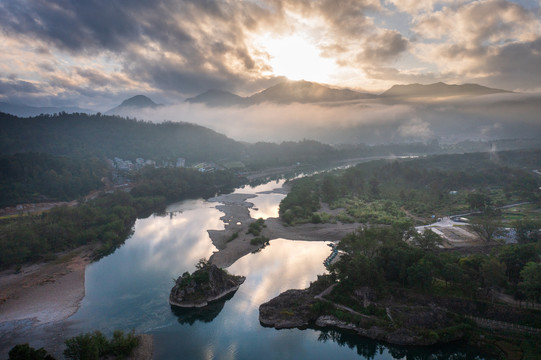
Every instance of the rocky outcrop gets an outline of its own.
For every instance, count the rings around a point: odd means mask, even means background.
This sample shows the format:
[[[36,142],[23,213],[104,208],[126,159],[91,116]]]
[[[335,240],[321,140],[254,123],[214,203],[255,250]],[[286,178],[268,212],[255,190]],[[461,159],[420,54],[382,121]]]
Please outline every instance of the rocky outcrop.
[[[259,306],[259,320],[262,325],[278,329],[289,328],[302,328],[307,326],[316,319],[311,309],[312,305],[315,301],[313,294],[306,290],[289,290]]]
[[[313,288],[302,290],[289,290],[261,305],[259,309],[259,319],[261,324],[279,329],[286,328],[305,328],[309,327],[334,328],[356,332],[361,336],[397,345],[430,345],[458,340],[465,335],[464,324],[444,308],[433,305],[407,305],[388,302],[370,305],[382,309],[379,316],[361,314],[343,306],[335,304],[328,300],[322,299]],[[344,320],[333,315],[337,312],[346,315]]]
[[[206,306],[211,302],[221,299],[235,292],[245,280],[245,277],[232,275],[214,265],[206,264],[192,274],[185,273],[177,279],[170,293],[169,302],[172,305],[185,308],[197,308]]]

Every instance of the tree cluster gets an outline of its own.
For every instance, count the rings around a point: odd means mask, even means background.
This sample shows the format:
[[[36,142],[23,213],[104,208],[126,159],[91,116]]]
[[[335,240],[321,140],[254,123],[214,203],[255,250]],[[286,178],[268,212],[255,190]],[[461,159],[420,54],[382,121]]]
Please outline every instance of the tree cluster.
[[[67,157],[50,155],[42,153],[21,153],[17,154],[0,156],[0,207],[23,203],[50,201],[69,201],[87,195],[90,191],[102,188],[101,178],[108,175],[107,163],[95,157],[89,157],[77,159]]]
[[[525,296],[532,301],[539,301],[541,294],[541,249],[538,244],[508,245],[496,248],[491,255],[461,255],[455,252],[436,252],[433,244],[438,241],[433,234],[429,233],[414,241],[414,245],[423,244],[432,244],[424,247],[410,245],[403,240],[408,233],[393,227],[373,227],[359,230],[347,236],[339,243],[338,248],[342,253],[341,257],[331,268],[333,274],[339,281],[339,286],[346,291],[366,286],[383,291],[394,288],[408,288],[428,293],[440,291],[438,284],[445,284],[445,289],[466,298],[475,297],[478,293],[478,289],[505,291],[514,294],[518,301]]]

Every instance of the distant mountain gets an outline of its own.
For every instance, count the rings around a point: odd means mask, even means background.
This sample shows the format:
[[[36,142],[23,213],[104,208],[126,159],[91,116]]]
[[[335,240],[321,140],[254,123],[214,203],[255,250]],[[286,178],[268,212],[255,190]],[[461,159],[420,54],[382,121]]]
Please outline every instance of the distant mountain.
[[[429,97],[435,97],[468,96],[473,96],[486,95],[500,93],[509,93],[509,91],[498,89],[490,88],[476,84],[449,85],[442,82],[426,85],[419,84],[399,85],[395,85],[380,95],[381,97],[404,98]]]
[[[36,116],[42,114],[52,114],[65,112],[68,113],[85,113],[92,114],[97,112],[91,110],[74,107],[36,107],[25,105],[8,103],[4,102],[0,102],[0,112],[6,113],[21,117],[25,117]]]
[[[347,89],[336,89],[325,85],[304,81],[285,81],[260,92],[249,97],[248,101],[253,104],[267,102],[274,103],[287,104],[296,102],[301,103],[330,102],[356,100],[359,99],[374,98],[375,96],[371,94],[363,93]]]
[[[354,91],[347,89],[336,89],[326,85],[305,81],[284,81],[251,96],[247,97],[242,97],[226,91],[214,90],[210,90],[195,97],[185,100],[191,103],[202,103],[210,107],[221,106],[230,106],[241,105],[248,106],[267,102],[280,104],[303,103],[334,102],[354,100],[360,99],[375,98],[376,95]]]
[[[137,95],[123,101],[120,105],[105,112],[105,115],[127,115],[131,114],[135,110],[148,109],[148,108],[152,109],[161,106],[150,99],[146,96],[142,95]]]
[[[201,103],[206,105],[210,107],[223,107],[239,105],[244,105],[246,102],[246,98],[237,95],[227,91],[217,90],[213,89],[194,97],[186,99],[186,102],[193,103]]]

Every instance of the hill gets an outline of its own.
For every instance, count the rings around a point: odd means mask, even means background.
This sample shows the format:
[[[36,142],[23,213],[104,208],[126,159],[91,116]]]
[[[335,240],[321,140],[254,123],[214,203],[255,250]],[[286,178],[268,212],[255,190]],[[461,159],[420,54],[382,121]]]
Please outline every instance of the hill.
[[[65,112],[70,113],[86,113],[91,114],[96,112],[94,111],[80,108],[76,107],[37,107],[21,104],[16,104],[4,102],[0,102],[0,112],[6,113],[17,116],[24,117],[36,116],[42,114],[52,114]]]
[[[55,155],[84,156],[89,154],[124,158],[133,160],[138,157],[155,160],[182,157],[189,161],[204,161],[233,158],[238,159],[243,148],[242,144],[204,127],[187,123],[172,123],[168,122],[157,124],[126,119],[118,116],[75,114],[44,115],[31,118],[22,118],[0,113],[0,154],[10,154],[26,152],[41,152]]]
[[[186,102],[193,103],[201,103],[206,105],[210,107],[224,107],[231,106],[242,105],[246,103],[246,98],[237,95],[227,91],[217,90],[213,89],[194,97],[186,99]]]
[[[106,115],[126,115],[135,110],[147,109],[151,109],[161,106],[152,100],[144,95],[137,95],[123,101],[120,105],[105,112]]]
[[[266,102],[283,104],[296,103],[307,103],[328,102],[345,101],[370,98],[376,97],[372,94],[362,93],[347,89],[336,89],[329,86],[302,80],[303,81],[288,81],[282,82],[267,89],[253,95],[247,99],[249,103],[254,104]]]
[[[435,98],[440,97],[463,96],[476,96],[500,93],[509,93],[509,91],[498,89],[490,88],[476,84],[468,84],[454,85],[446,84],[442,82],[427,85],[417,84],[399,85],[395,85],[380,95],[381,97],[404,98],[431,97]]]
[[[264,103],[286,104],[297,103],[310,103],[347,101],[360,99],[375,98],[376,95],[354,91],[347,89],[338,89],[325,85],[301,80],[303,81],[284,81],[248,97],[242,97],[227,91],[215,90],[210,90],[192,98],[185,100],[191,103],[201,103],[211,107],[215,107],[220,106],[224,107],[231,106],[247,106]]]

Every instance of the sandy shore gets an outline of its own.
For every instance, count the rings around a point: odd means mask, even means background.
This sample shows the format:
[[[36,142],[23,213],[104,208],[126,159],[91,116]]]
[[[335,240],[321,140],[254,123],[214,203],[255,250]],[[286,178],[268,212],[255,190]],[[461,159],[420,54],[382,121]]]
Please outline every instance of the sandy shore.
[[[57,260],[47,263],[36,264],[23,267],[20,272],[16,273],[12,270],[6,270],[0,273],[0,323],[8,322],[26,319],[31,319],[36,325],[65,320],[76,312],[85,294],[85,268],[91,261],[91,249],[87,247],[61,254]]]
[[[249,208],[254,205],[246,200],[256,196],[251,194],[227,194],[208,200],[224,203],[215,207],[226,214],[220,218],[225,222],[225,230],[208,230],[209,235],[213,243],[219,251],[211,256],[210,261],[219,267],[226,268],[245,255],[258,250],[260,246],[251,245],[249,241],[255,237],[251,234],[247,234],[248,227],[255,219],[251,218]],[[260,234],[271,240],[280,238],[292,240],[317,241],[337,241],[361,226],[359,223],[345,224],[340,223],[332,224],[304,224],[293,226],[285,226],[279,218],[269,218],[264,221],[266,226]],[[264,193],[287,193],[286,187]]]

